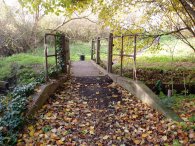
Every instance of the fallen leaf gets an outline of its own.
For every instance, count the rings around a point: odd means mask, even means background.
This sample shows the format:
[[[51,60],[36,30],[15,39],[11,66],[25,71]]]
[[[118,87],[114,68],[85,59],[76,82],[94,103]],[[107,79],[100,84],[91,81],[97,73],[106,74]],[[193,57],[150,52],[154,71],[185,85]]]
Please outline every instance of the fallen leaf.
[[[89,132],[92,136],[94,133],[94,126],[90,126],[90,131]]]
[[[145,132],[143,135],[142,133],[142,138],[144,138],[148,136],[147,132],[146,134]]]
[[[167,136],[163,136],[162,139],[164,141],[166,141],[167,140]]]
[[[136,139],[132,141],[134,142],[134,143],[138,145],[139,144],[141,143],[141,140]]]
[[[89,117],[92,115],[90,113],[86,115]]]
[[[132,118],[135,119],[139,116],[137,115],[133,115]]]
[[[58,145],[63,145],[65,143],[61,140],[57,140],[56,143]]]
[[[113,98],[117,98],[118,96],[119,95],[114,95],[116,94],[112,95]]]
[[[109,137],[110,136],[106,135],[102,138],[105,140],[109,138]]]
[[[54,134],[55,133],[57,132],[57,129],[55,128],[51,130]]]
[[[28,127],[29,133],[30,136],[33,137],[35,132],[34,127],[32,125]]]

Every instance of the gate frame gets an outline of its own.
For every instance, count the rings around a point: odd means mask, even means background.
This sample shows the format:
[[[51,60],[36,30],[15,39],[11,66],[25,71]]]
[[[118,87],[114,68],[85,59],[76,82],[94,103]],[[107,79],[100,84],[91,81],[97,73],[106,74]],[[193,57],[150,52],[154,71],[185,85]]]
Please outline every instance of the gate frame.
[[[57,36],[59,36],[59,35],[51,33],[45,33],[44,40],[44,47],[45,63],[45,81],[47,82],[49,81],[48,68],[49,68],[48,65],[48,58],[51,57],[55,57],[55,65],[57,69],[58,62],[58,58],[59,54],[57,54],[56,48],[57,50],[56,43]],[[69,72],[67,70],[67,65],[71,65],[69,63],[70,58],[69,47],[69,38],[66,37],[65,34],[61,34],[61,36],[63,39],[62,43],[63,55],[65,57],[65,61],[64,63],[65,65],[63,69],[62,69],[64,73],[65,73]],[[54,54],[48,55],[48,49],[47,42],[48,44],[47,37],[50,36],[54,36],[54,47],[55,45],[54,50]]]

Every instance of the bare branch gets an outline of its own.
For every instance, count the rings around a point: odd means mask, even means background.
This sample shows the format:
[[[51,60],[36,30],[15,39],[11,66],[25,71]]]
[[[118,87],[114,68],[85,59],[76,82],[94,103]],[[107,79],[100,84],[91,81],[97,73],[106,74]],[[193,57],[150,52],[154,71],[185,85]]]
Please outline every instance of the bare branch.
[[[85,19],[93,23],[98,23],[88,18],[88,16],[84,16],[82,17],[78,17],[72,18],[66,21],[66,19],[64,19],[64,21],[50,32],[52,33],[58,30],[58,29],[71,21],[79,19]]]
[[[190,17],[191,15],[193,18],[191,19],[195,19],[195,12],[191,6],[185,1],[187,0],[179,0],[182,5],[186,11],[187,12],[188,12]],[[194,6],[194,1],[193,4]]]
[[[186,44],[192,49],[193,49],[195,53],[195,48],[187,39],[180,31],[178,35],[177,33],[176,36],[180,38],[180,40]]]
[[[161,36],[173,34],[180,32],[184,30],[188,30],[188,28],[187,27],[183,27],[185,28],[181,28],[170,32],[163,33],[156,36]]]

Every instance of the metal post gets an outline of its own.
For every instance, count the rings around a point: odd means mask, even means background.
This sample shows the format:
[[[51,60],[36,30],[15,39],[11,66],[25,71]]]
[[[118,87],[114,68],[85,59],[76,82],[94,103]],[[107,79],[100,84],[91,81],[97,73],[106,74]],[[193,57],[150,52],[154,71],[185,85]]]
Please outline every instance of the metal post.
[[[67,63],[68,63],[70,59],[70,55],[69,44],[69,38],[66,38],[66,57]]]
[[[57,52],[56,47],[57,49],[56,45],[56,41],[57,37],[55,36],[54,35],[55,41],[54,43],[55,47],[55,53],[54,51],[55,55],[55,59],[56,67],[57,69]]]
[[[45,63],[45,81],[47,82],[49,80],[48,73],[48,57],[47,59],[48,55],[47,40],[47,35],[45,35],[44,38],[44,49]]]
[[[94,46],[95,41],[92,39],[91,54],[91,60],[93,60],[93,57],[95,49],[94,50],[95,44]]]
[[[46,43],[45,46],[44,52],[45,58],[45,80],[46,82],[49,81],[48,72],[48,49]]]
[[[61,36],[62,42],[62,47],[63,51],[62,52],[62,56],[64,59],[64,69],[63,69],[66,74],[67,72],[67,60],[66,56],[67,44],[65,35],[64,34]]]
[[[100,37],[98,37],[97,40],[97,44],[96,57],[96,63],[99,64],[100,64]]]
[[[112,73],[112,60],[113,46],[113,35],[114,34],[110,33],[108,43],[108,60],[107,69],[108,73]]]
[[[124,40],[124,36],[122,34],[121,40],[122,38],[121,42],[122,40],[121,45],[122,45],[121,50],[121,55],[120,58],[121,56],[121,61],[120,72],[120,76],[122,76],[123,72],[123,47],[124,49],[123,44]]]
[[[134,56],[133,57],[134,61],[133,74],[133,79],[136,80],[137,79],[136,74],[136,48],[137,44],[136,43],[137,39],[137,35],[135,35],[134,38]]]

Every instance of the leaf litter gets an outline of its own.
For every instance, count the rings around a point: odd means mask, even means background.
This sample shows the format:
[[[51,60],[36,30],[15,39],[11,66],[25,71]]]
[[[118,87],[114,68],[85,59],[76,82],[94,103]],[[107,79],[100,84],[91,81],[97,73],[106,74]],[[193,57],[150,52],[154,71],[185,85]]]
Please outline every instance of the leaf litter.
[[[195,133],[194,131],[195,123],[189,122],[181,123],[175,122],[165,118],[165,117],[139,100],[116,84],[105,78],[98,77],[98,80],[91,78],[80,79],[74,78],[69,81],[55,93],[55,96],[49,99],[42,109],[38,111],[35,117],[35,123],[29,123],[19,135],[18,146],[23,145],[57,145],[74,146],[78,145],[87,146],[89,145],[94,146],[94,145],[101,146],[108,145],[112,146],[153,145],[172,145],[175,141],[183,145],[187,145],[194,146],[195,142]]]

